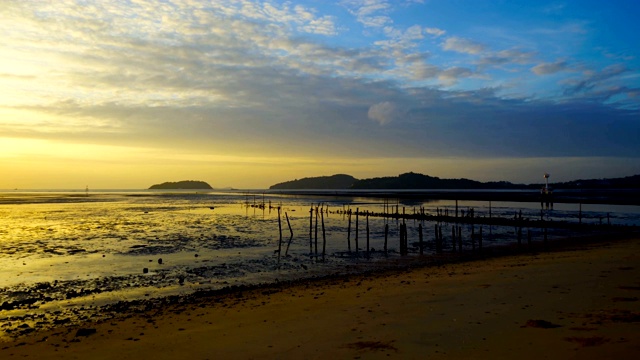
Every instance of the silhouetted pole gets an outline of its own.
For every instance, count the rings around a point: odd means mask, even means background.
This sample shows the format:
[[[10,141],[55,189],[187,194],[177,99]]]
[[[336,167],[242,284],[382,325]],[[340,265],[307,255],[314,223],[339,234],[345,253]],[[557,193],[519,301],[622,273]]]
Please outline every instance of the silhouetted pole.
[[[358,232],[359,224],[359,208],[357,208],[356,211],[356,216],[355,235],[355,251],[357,255],[359,251],[359,241],[358,236],[359,230]]]
[[[323,245],[322,256],[323,262],[325,261],[326,247],[326,237],[325,230],[324,217],[322,212],[321,214],[322,229],[323,239]]]
[[[318,249],[318,207],[316,207],[315,214],[315,253],[316,259],[317,261]]]
[[[385,224],[385,233],[384,246],[384,250],[386,256],[388,249],[387,251],[388,239],[389,225],[387,224]]]
[[[370,255],[370,244],[369,225],[369,212],[367,209],[366,216],[366,245],[367,247],[366,252],[368,258]]]
[[[313,250],[313,211],[313,207],[311,204],[310,213],[310,219],[309,236],[310,244],[309,242],[310,248],[310,254],[312,254]]]
[[[581,224],[582,216],[582,205],[580,202],[579,207],[579,224]]]
[[[422,224],[419,224],[418,227],[419,236],[419,240],[420,252],[419,250],[420,255],[422,255],[424,254],[423,245],[423,231]]]
[[[351,232],[351,210],[348,210],[348,250],[350,254],[351,252],[351,244],[350,240]]]
[[[280,207],[278,207],[278,218],[279,234],[278,253],[278,264],[280,261],[281,253],[282,235],[281,220],[280,211]]]
[[[456,252],[456,230],[455,226],[452,226],[452,251],[455,252]]]
[[[290,231],[290,239],[289,239],[285,253],[285,256],[287,256],[290,245],[293,238],[293,233],[288,216],[287,212],[285,212],[285,216],[287,221],[288,227]]]

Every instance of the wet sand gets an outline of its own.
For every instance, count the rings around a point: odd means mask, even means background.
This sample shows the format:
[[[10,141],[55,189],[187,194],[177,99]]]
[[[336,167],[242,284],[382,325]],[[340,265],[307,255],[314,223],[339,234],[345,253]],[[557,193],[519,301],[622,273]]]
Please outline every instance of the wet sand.
[[[0,343],[0,359],[136,359],[140,358],[157,359],[300,359],[379,359],[391,357],[411,359],[497,359],[567,359],[640,358],[640,239],[598,243],[547,253],[513,255],[477,261],[314,281],[287,286],[276,286],[200,298],[190,297],[165,306],[145,309],[129,307],[110,320],[96,322],[88,321],[80,327],[61,327],[45,332],[35,332],[15,340]]]

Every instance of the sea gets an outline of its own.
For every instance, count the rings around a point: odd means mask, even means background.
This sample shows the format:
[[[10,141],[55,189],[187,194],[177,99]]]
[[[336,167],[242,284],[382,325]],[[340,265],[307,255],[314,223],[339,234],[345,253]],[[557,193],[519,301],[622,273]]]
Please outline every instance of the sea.
[[[468,212],[472,209],[476,217],[514,218],[537,219],[542,216],[546,221],[575,222],[598,225],[605,223],[614,227],[634,227],[640,225],[640,206],[624,205],[554,204],[553,209],[541,208],[541,203],[471,201],[398,199],[355,195],[350,196],[287,194],[265,190],[232,190],[218,191],[102,190],[80,191],[41,190],[36,191],[0,190],[0,327],[18,317],[40,312],[58,312],[79,307],[98,307],[119,302],[188,294],[201,290],[214,290],[237,285],[251,285],[318,277],[338,273],[358,273],[379,267],[399,259],[419,256],[418,227],[424,229],[424,255],[435,253],[435,220],[404,220],[382,216],[348,216],[349,211],[408,214],[419,213],[434,216],[439,213]],[[509,226],[485,226],[483,230],[483,247],[495,247],[516,242],[516,229]],[[400,226],[407,223],[409,254],[400,256],[399,243]],[[478,225],[460,225],[465,249],[471,249],[471,232],[479,232]],[[549,240],[577,235],[566,228],[550,229]],[[534,240],[541,240],[543,229],[529,228]],[[450,232],[449,224],[444,224],[445,251]]]

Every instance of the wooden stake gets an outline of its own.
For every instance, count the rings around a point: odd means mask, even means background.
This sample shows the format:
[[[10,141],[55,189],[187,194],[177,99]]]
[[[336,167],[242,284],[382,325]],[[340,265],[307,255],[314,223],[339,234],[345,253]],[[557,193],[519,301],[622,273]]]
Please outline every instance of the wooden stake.
[[[311,204],[310,213],[310,222],[309,231],[310,249],[309,253],[311,254],[313,251],[313,235],[312,237],[313,231],[312,233],[313,227],[313,207]]]
[[[358,233],[359,233],[358,229],[359,225],[359,208],[357,208],[356,211],[356,217],[355,236],[355,251],[357,255],[359,251]]]
[[[326,238],[325,229],[324,218],[323,213],[321,213],[322,231],[323,239],[323,243],[322,256],[323,262],[325,261],[326,249]]]
[[[293,233],[288,216],[287,212],[285,212],[285,216],[287,221],[288,227],[290,231],[290,239],[289,239],[285,253],[285,256],[287,256],[290,245],[293,238]]]
[[[278,207],[278,219],[279,233],[278,252],[278,263],[279,265],[281,254],[282,234],[281,220],[280,211],[280,207]]]
[[[452,226],[452,251],[455,252],[456,252],[456,231],[455,226]]]
[[[350,254],[351,252],[351,243],[350,239],[351,233],[351,212],[349,209],[348,214],[348,250]]]
[[[318,249],[318,207],[316,207],[315,214],[315,253],[316,259],[317,261]]]
[[[384,250],[386,256],[388,249],[388,247],[387,249],[388,239],[389,225],[387,224],[385,224],[385,233],[384,246]]]
[[[419,251],[420,255],[424,255],[423,244],[423,230],[421,222],[418,226],[419,238],[419,247],[420,247]]]
[[[368,258],[370,255],[370,243],[369,224],[369,212],[367,209],[366,216],[366,245],[367,247],[366,252]]]

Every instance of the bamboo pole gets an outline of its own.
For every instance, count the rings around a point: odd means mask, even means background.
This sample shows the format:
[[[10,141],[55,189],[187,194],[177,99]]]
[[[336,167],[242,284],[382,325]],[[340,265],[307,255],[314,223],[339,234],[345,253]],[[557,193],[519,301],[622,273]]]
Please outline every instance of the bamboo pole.
[[[384,246],[384,250],[386,256],[388,249],[387,251],[388,239],[389,225],[387,224],[385,224],[385,233]]]
[[[279,265],[281,254],[282,234],[281,218],[280,213],[280,207],[278,207],[278,219],[279,233],[278,252],[278,263]]]
[[[313,251],[313,206],[312,204],[309,212],[310,212],[309,234],[309,244],[310,248],[309,253],[310,255]]]
[[[421,222],[418,226],[419,238],[419,247],[420,247],[419,251],[420,255],[424,255],[423,242],[423,230]]]
[[[326,249],[326,237],[325,228],[324,217],[322,213],[321,214],[322,229],[323,241],[322,256],[323,262],[325,261]]]
[[[318,211],[318,207],[316,207],[315,214],[315,253],[316,259],[317,261],[318,249]]]
[[[367,247],[366,252],[368,258],[370,255],[370,243],[369,224],[369,212],[367,209],[366,216],[366,245]]]
[[[356,211],[356,217],[355,236],[355,251],[357,255],[359,251],[358,233],[359,233],[358,229],[359,225],[359,208],[357,208]]]
[[[347,239],[348,243],[348,250],[350,254],[351,252],[351,238],[350,240],[351,234],[351,210],[348,210],[348,235]]]
[[[290,236],[285,253],[285,257],[288,255],[288,251],[293,238],[293,234],[292,227],[291,227],[287,212],[285,212],[285,216],[287,221],[288,227],[290,231]]]

